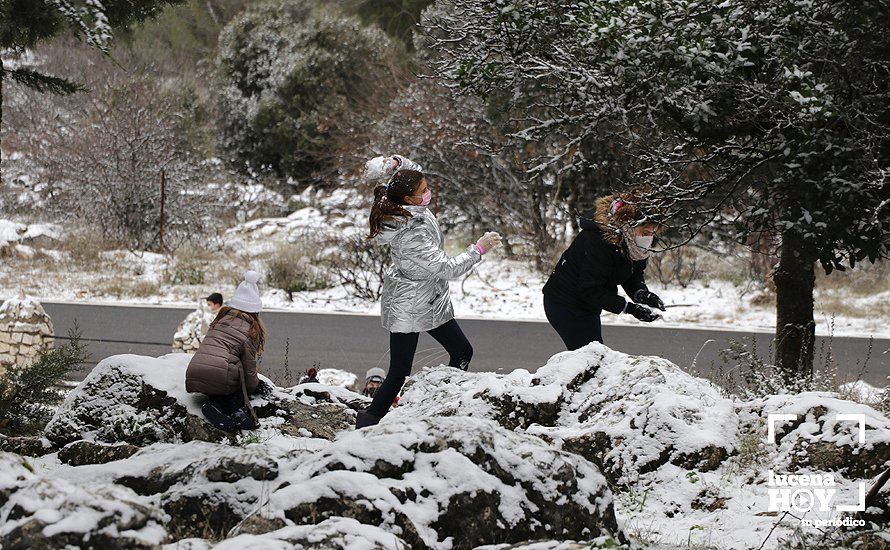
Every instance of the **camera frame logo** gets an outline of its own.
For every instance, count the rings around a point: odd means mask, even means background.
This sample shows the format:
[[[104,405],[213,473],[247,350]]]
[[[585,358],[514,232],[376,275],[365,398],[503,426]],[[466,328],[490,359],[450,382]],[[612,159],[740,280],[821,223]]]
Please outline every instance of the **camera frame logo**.
[[[833,510],[838,513],[865,511],[866,482],[858,482],[858,503],[834,503],[837,491],[835,477],[833,473],[815,474],[777,474],[770,468],[768,476],[769,511],[805,514],[812,511],[827,513]],[[768,426],[767,435],[767,444],[776,445],[776,423],[792,422],[798,419],[798,414],[770,413],[767,417]],[[858,422],[858,443],[864,446],[866,431],[866,415],[837,413],[836,420]],[[819,527],[830,526],[844,526],[857,524],[864,521],[846,517],[843,519],[813,520],[801,518],[803,523]]]

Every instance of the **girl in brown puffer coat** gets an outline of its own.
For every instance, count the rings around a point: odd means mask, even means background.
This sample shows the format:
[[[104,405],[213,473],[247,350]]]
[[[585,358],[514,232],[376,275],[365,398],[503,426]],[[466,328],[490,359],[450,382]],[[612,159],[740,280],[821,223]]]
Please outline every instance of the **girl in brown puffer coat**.
[[[205,416],[215,427],[228,431],[239,429],[254,429],[258,427],[256,416],[250,404],[249,394],[265,389],[257,374],[256,357],[262,353],[266,337],[266,331],[258,315],[262,308],[257,285],[259,274],[254,271],[248,271],[232,299],[220,311],[210,326],[208,332],[188,366],[186,373],[186,388],[187,392],[207,394],[210,400],[201,407]]]

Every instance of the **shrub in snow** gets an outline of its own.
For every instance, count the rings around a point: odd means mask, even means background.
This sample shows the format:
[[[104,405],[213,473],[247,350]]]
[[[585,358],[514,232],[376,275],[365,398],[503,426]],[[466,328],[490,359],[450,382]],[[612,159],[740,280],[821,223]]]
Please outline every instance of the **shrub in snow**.
[[[469,418],[428,418],[414,421],[404,417],[371,429],[343,434],[319,453],[311,456],[282,477],[290,483],[271,494],[270,507],[284,511],[284,516],[295,523],[315,523],[338,516],[351,517],[362,523],[380,526],[398,536],[411,548],[472,548],[482,544],[544,537],[585,538],[618,533],[609,490],[597,468],[578,456],[557,451],[536,437],[513,433],[488,420]]]
[[[9,366],[0,376],[0,433],[7,435],[25,435],[39,432],[50,418],[53,407],[61,401],[62,396],[57,385],[71,370],[88,359],[88,354],[80,340],[80,335],[75,326],[69,334],[69,341],[64,345],[55,349],[42,348],[33,359]],[[6,439],[3,446],[8,448],[6,443],[14,443]],[[39,453],[39,448],[31,448]]]
[[[96,81],[94,101],[72,101],[65,104],[64,116],[54,117],[55,123],[45,125],[31,155],[38,168],[37,177],[49,190],[46,210],[60,219],[72,219],[97,230],[106,241],[119,243],[131,250],[158,249],[161,229],[161,170],[166,173],[166,186],[163,235],[165,250],[174,250],[187,241],[200,242],[218,221],[213,215],[218,212],[218,193],[205,190],[203,184],[218,173],[213,163],[202,163],[201,138],[194,133],[200,126],[200,102],[182,81],[172,83],[155,75],[114,72],[96,77],[91,71],[89,77]]]
[[[362,235],[345,236],[339,235],[331,244],[335,251],[331,258],[332,270],[341,284],[349,289],[351,295],[364,300],[373,301],[379,300],[381,295],[385,270],[391,265],[390,254],[390,247],[364,239]]]
[[[397,82],[392,70],[397,64],[394,46],[380,29],[365,26],[357,19],[344,16],[333,7],[320,7],[308,0],[273,1],[251,6],[227,26],[220,35],[218,64],[223,84],[220,95],[223,144],[242,165],[257,170],[269,170],[304,180],[320,169],[332,171],[336,138],[348,135],[348,129],[361,127],[364,111]]]
[[[311,291],[327,288],[331,286],[328,273],[324,268],[318,266],[319,250],[303,250],[293,245],[282,245],[274,252],[272,257],[266,262],[267,268],[266,277],[269,285],[285,292],[289,300],[293,300],[293,294],[297,292]],[[307,251],[313,256],[307,255]],[[312,248],[311,243],[308,248]]]
[[[411,379],[398,408],[392,415],[393,420],[417,416],[451,415],[491,418],[507,428],[540,436],[596,463],[611,482],[626,483],[645,473],[669,463],[691,469],[708,470],[716,468],[737,446],[737,418],[731,401],[721,396],[719,390],[708,381],[690,375],[662,358],[629,356],[595,343],[577,351],[558,354],[533,374],[521,369],[506,375],[488,373],[466,373],[450,369],[427,369]]]

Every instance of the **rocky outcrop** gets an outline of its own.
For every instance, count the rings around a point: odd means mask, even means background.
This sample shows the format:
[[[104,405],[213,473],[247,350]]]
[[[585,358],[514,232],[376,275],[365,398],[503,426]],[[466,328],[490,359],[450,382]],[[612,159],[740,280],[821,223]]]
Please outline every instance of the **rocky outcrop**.
[[[747,548],[755,536],[758,544],[772,531],[789,537],[799,526],[776,525],[776,516],[768,514],[766,471],[836,473],[837,504],[856,502],[859,486],[889,464],[890,421],[878,411],[825,393],[774,396],[745,401],[727,399],[712,385],[658,358],[628,356],[596,344],[575,352],[559,354],[534,372],[467,373],[446,366],[425,369],[413,377],[399,405],[377,427],[353,431],[355,413],[370,401],[346,389],[315,383],[273,389],[268,396],[253,401],[261,421],[261,429],[208,442],[192,436],[195,425],[207,426],[200,414],[201,396],[186,394],[181,386],[188,355],[170,355],[156,359],[120,355],[102,362],[61,407],[46,433],[53,445],[66,444],[57,457],[70,465],[57,467],[53,457],[36,460],[37,470],[23,458],[0,454],[0,546],[35,545],[37,533],[47,533],[49,545],[82,545],[84,540],[130,547],[173,543],[198,548],[244,548],[248,547],[464,549],[485,545],[507,548],[570,548],[623,542],[614,508],[619,507],[623,525],[646,525],[654,539],[673,544]],[[764,444],[768,414],[796,414],[795,420],[777,425],[775,444]],[[863,517],[878,525],[886,516],[885,493]],[[865,444],[858,441],[859,424],[837,418],[842,413],[864,414]],[[92,520],[85,526],[70,519],[71,509],[81,508]]]
[[[206,396],[186,393],[184,385],[185,371],[191,356],[187,354],[170,354],[157,359],[132,355],[118,355],[103,360],[77,388],[70,393],[46,427],[45,435],[57,448],[79,440],[107,443],[123,442],[137,446],[164,443],[186,442],[194,440],[216,442],[225,441],[233,437],[206,423],[200,408]],[[351,428],[355,422],[355,409],[367,406],[369,400],[344,388],[313,384],[306,384],[286,389],[276,388],[266,380],[274,388],[270,396],[255,396],[252,403],[264,425],[294,437],[334,438],[340,431]]]
[[[107,485],[91,488],[58,479],[36,477],[25,482],[12,493],[0,509],[0,547],[13,549],[78,547],[76,548],[155,548],[164,540],[166,533],[163,525],[167,517],[154,507],[134,501],[131,492],[121,487]]]
[[[19,297],[6,300],[0,307],[0,374],[10,365],[24,366],[31,364],[36,358],[39,353],[52,347],[54,338],[54,331],[52,321],[38,301],[31,297],[26,297],[23,292]]]
[[[74,466],[94,464],[102,464],[128,458],[137,452],[140,448],[126,443],[112,444],[103,444],[90,441],[77,441],[67,445],[58,451],[58,459],[62,462]]]
[[[625,484],[642,474],[669,464],[690,470],[707,471],[717,468],[737,447],[738,420],[733,403],[708,381],[689,375],[668,361],[659,358],[630,356],[593,343],[582,350],[558,354],[534,373],[518,370],[506,375],[487,373],[468,373],[448,368],[430,368],[413,377],[391,419],[420,416],[466,416],[489,418],[508,429],[535,435],[565,450],[582,456],[598,465],[612,484]]]
[[[596,467],[580,457],[553,449],[540,439],[508,431],[492,421],[469,418],[427,418],[380,425],[372,429],[340,435],[328,448],[310,457],[284,478],[288,485],[275,491],[269,500],[273,508],[284,510],[285,517],[296,524],[315,523],[334,517],[350,517],[364,524],[379,525],[400,538],[411,548],[473,548],[480,545],[537,538],[585,539],[618,532],[609,488]]]
[[[742,429],[751,433],[762,433],[765,440],[767,435],[768,414],[789,414],[796,418],[776,422],[774,442],[766,444],[773,457],[773,466],[776,470],[789,473],[828,472],[840,474],[849,479],[871,479],[890,467],[890,423],[886,417],[872,407],[840,399],[828,392],[807,392],[794,395],[775,395],[740,403],[738,407]],[[839,419],[837,415],[857,415],[858,419]],[[860,442],[860,430],[865,440]],[[858,418],[864,421],[861,427]]]
[[[184,354],[171,354],[156,359],[132,355],[120,355],[107,358],[98,364],[83,382],[68,395],[45,429],[45,436],[59,447],[78,440],[87,440],[110,443],[124,442],[139,446],[160,442],[182,442],[194,440],[221,441],[227,438],[226,434],[214,428],[201,417],[199,397],[185,393],[184,372],[191,356]]]

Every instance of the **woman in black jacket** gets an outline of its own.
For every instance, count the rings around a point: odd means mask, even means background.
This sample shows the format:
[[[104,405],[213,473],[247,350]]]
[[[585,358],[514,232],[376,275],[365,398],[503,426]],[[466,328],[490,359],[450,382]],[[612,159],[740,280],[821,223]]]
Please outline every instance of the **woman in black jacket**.
[[[652,241],[658,226],[654,223],[639,223],[644,220],[644,213],[634,204],[637,191],[626,194],[608,196],[597,199],[594,210],[586,212],[580,219],[581,231],[561,257],[543,288],[545,315],[569,350],[575,350],[594,341],[603,342],[600,317],[602,309],[616,314],[627,313],[644,322],[651,322],[659,317],[647,306],[664,310],[664,304],[658,296],[648,290],[644,280],[644,272]],[[617,285],[622,285],[625,292],[633,301],[629,302],[618,294]]]

